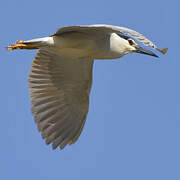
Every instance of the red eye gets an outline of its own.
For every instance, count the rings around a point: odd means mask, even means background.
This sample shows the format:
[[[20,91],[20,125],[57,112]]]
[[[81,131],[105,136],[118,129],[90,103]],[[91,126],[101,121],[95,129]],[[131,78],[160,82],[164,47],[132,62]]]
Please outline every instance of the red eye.
[[[128,39],[129,44],[132,45],[135,43],[130,39]]]

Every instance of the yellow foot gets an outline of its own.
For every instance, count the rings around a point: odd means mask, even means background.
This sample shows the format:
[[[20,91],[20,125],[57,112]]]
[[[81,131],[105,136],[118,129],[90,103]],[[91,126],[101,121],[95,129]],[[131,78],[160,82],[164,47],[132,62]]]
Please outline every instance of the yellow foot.
[[[31,43],[33,42],[28,43],[30,42],[25,42],[21,40],[18,40],[20,41],[16,41],[18,42],[14,44],[15,45],[9,46],[7,48],[8,50],[23,49],[38,49],[37,43]]]
[[[18,42],[17,40],[17,44],[23,44],[25,42],[23,40],[19,40]]]
[[[24,41],[20,40],[21,41],[17,41],[17,43],[11,46],[8,46],[7,49],[10,50],[20,49],[24,49],[28,46],[25,44],[24,45]]]

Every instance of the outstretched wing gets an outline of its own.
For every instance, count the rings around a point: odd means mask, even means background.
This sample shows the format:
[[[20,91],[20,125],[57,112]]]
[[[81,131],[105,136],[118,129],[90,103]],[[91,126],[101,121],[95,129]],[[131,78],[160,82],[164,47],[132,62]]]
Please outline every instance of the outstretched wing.
[[[110,25],[98,24],[97,25],[83,26],[74,26],[64,27],[57,30],[55,34],[54,34],[51,36],[60,35],[64,33],[75,31],[87,33],[94,32],[101,34],[99,33],[117,33],[124,34],[128,35],[142,43],[146,46],[150,46],[155,49],[159,51],[164,54],[166,53],[167,49],[167,48],[160,50],[162,49],[157,48],[157,46],[151,41],[143,35],[135,31],[124,27]]]
[[[74,143],[78,138],[83,128],[86,118],[88,112],[89,100],[89,95],[91,87],[92,81],[92,75],[93,59],[66,59],[45,50],[39,50],[32,64],[32,66],[28,81],[29,81],[32,108],[32,112],[34,116],[35,121],[37,124],[39,131],[41,131],[42,137],[46,139],[47,144],[53,143],[52,147],[55,149],[58,145],[62,149],[68,144]]]

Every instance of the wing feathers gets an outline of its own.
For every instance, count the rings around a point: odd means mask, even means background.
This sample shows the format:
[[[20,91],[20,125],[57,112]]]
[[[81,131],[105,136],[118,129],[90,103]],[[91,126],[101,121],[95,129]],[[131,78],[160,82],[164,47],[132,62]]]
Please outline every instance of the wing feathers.
[[[91,88],[92,78],[92,72],[93,60],[89,59],[64,59],[48,51],[44,50],[39,50],[32,64],[32,66],[28,81],[29,82],[31,101],[32,108],[32,112],[34,115],[34,119],[37,124],[38,128],[41,133],[42,137],[46,139],[46,144],[52,143],[53,150],[54,149],[59,146],[62,150],[67,144],[71,144],[75,142],[79,136],[84,125],[86,118],[85,118],[88,111],[89,101],[89,93]]]

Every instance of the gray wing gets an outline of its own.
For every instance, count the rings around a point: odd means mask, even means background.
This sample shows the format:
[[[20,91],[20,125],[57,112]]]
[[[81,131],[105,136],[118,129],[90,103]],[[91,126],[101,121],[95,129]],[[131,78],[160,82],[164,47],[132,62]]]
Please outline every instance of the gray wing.
[[[51,35],[53,36],[56,35],[60,35],[64,33],[75,31],[87,33],[94,32],[101,34],[99,33],[117,33],[124,34],[128,35],[142,43],[146,46],[150,46],[155,49],[159,51],[164,54],[166,53],[167,49],[162,49],[162,50],[158,48],[157,47],[155,44],[143,35],[135,31],[124,27],[110,25],[98,24],[97,25],[83,26],[74,26],[64,27],[57,30],[55,34]]]
[[[32,108],[32,112],[34,115],[35,122],[37,123],[38,128],[42,135],[42,137],[46,139],[46,144],[54,143],[52,146],[54,150],[58,145],[62,149],[68,144],[74,143],[79,137],[84,125],[88,111],[89,103],[89,95],[91,87],[92,81],[92,75],[93,59],[65,59],[45,50],[39,50],[32,64],[32,66],[28,81],[29,81],[30,92]]]

